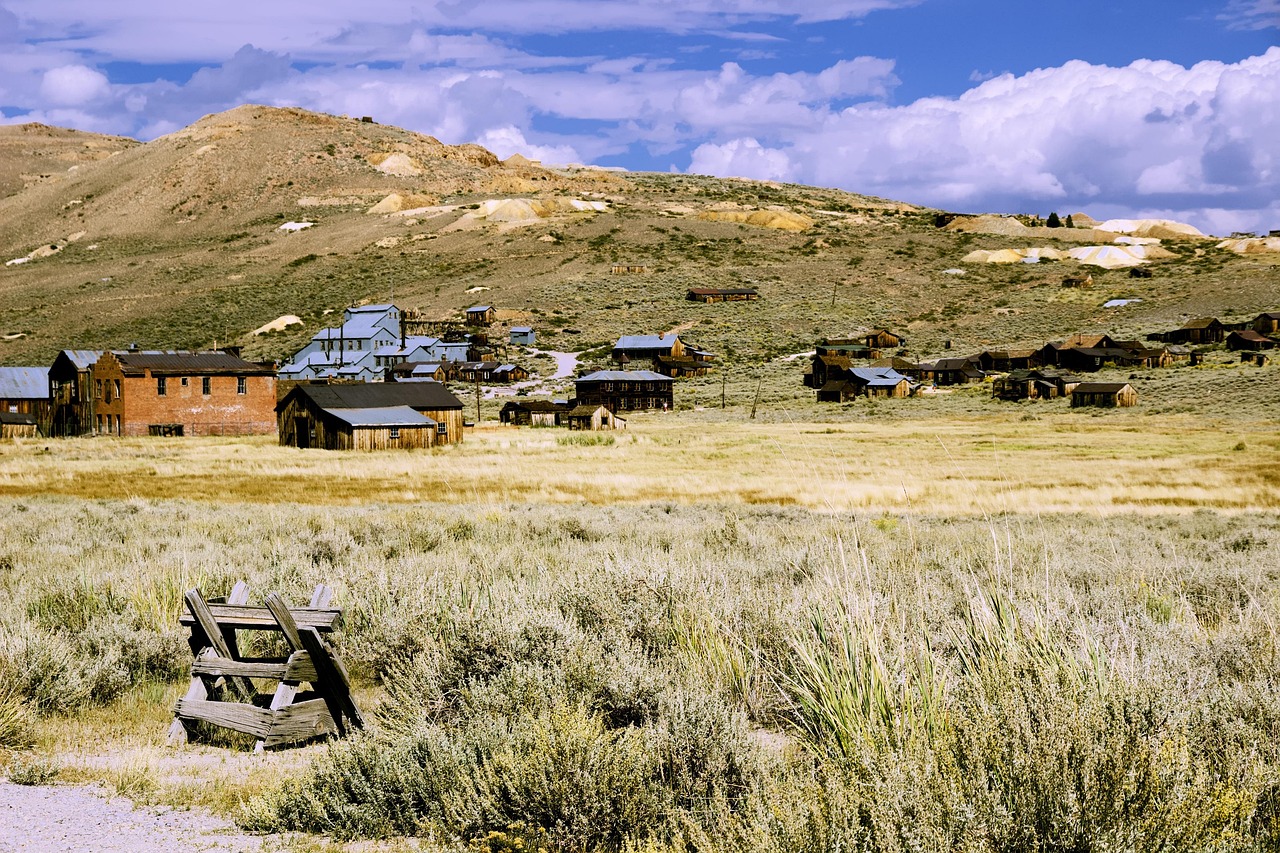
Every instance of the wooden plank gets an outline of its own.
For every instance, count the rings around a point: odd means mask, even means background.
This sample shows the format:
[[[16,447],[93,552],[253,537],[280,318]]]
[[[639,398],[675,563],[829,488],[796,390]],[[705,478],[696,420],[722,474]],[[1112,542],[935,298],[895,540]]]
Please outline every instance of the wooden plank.
[[[181,717],[175,716],[169,730],[167,742],[168,746],[177,746],[187,743],[190,734]],[[197,676],[194,672],[188,690],[183,698],[189,701],[205,700],[209,699],[209,691],[203,678]],[[203,660],[211,658],[216,660],[216,653],[211,649],[206,648],[197,656],[196,664],[200,664]]]
[[[343,720],[344,716],[355,728],[363,729],[365,725],[363,718],[351,695],[350,681],[344,666],[315,628],[308,627],[300,629],[300,639],[308,652],[317,671],[318,679],[312,682],[314,688],[324,699],[341,735],[347,734]]]
[[[192,589],[187,592],[184,597],[191,615],[213,649],[221,656],[228,659],[234,658],[222,632],[222,627],[210,611],[209,605],[203,600],[198,590]],[[248,679],[233,677],[227,681],[230,688],[244,698],[249,699],[255,695],[256,690]]]
[[[309,656],[305,651],[294,652],[287,661],[272,660],[248,660],[230,661],[217,657],[199,660],[193,666],[193,674],[212,677],[233,676],[300,682],[311,682],[317,677]]]
[[[278,630],[278,625],[268,609],[264,607],[223,604],[206,604],[208,610],[220,625],[237,629],[252,630]],[[341,610],[329,608],[316,609],[306,608],[291,608],[290,612],[300,628],[311,627],[323,632],[333,631],[341,618]],[[197,623],[190,613],[185,613],[180,616],[180,623],[189,627]]]
[[[338,729],[324,699],[313,699],[290,705],[275,713],[271,731],[263,740],[264,747],[268,748],[288,743],[336,734]]]
[[[286,604],[278,594],[273,592],[266,597],[265,604],[275,620],[280,630],[293,651],[302,650],[302,642],[299,636],[298,627]]]
[[[174,711],[180,717],[187,720],[199,720],[254,736],[265,737],[271,732],[274,714],[269,710],[242,703],[180,699]]]
[[[312,609],[327,609],[331,602],[333,595],[333,590],[325,584],[318,584],[315,589],[309,607]]]
[[[241,580],[234,585],[226,600],[227,605],[245,605],[249,603],[250,589],[246,581]],[[235,628],[223,626],[222,633],[232,657],[238,659],[240,655]]]

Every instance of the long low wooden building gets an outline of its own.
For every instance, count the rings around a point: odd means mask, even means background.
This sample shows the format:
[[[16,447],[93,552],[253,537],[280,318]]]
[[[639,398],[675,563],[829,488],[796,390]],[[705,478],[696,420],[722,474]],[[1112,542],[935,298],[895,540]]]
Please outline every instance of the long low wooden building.
[[[280,445],[335,450],[368,450],[402,448],[424,448],[463,441],[463,403],[443,386],[433,382],[408,382],[338,385],[298,385],[276,405]]]

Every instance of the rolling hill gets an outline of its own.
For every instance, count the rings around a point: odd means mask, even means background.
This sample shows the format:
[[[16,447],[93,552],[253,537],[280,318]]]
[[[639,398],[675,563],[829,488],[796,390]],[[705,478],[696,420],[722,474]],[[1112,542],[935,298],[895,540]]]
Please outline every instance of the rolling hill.
[[[1172,257],[1151,264],[1152,278],[1131,279],[1125,270],[1095,270],[1090,290],[1063,289],[1061,279],[1082,269],[1074,261],[995,265],[961,263],[975,249],[1076,246],[1036,228],[1034,242],[1010,236],[935,228],[935,210],[835,190],[748,180],[546,166],[516,156],[504,162],[475,145],[452,146],[396,127],[297,110],[243,105],[146,144],[27,124],[0,137],[0,262],[0,364],[45,363],[65,347],[191,347],[237,342],[254,358],[283,358],[346,304],[387,299],[442,319],[477,301],[497,305],[504,320],[535,325],[543,347],[578,350],[601,346],[619,334],[684,329],[696,341],[744,364],[806,349],[815,338],[882,324],[905,332],[916,355],[937,355],[948,340],[958,349],[1036,343],[1077,330],[1103,329],[1128,337],[1204,314],[1236,317],[1275,307],[1280,255],[1236,255],[1197,238],[1165,241]],[[759,302],[701,305],[684,300],[687,286],[758,287]],[[256,336],[251,331],[287,313],[304,321],[287,331]],[[36,182],[8,177],[33,173],[32,156],[19,151],[47,151]],[[1116,296],[1143,300],[1112,311],[1099,306]]]

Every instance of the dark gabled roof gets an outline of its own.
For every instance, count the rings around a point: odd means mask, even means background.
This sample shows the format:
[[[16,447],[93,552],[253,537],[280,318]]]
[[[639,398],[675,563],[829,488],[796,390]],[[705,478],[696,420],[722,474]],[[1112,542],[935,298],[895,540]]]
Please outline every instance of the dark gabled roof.
[[[1255,322],[1260,319],[1267,318],[1267,319],[1280,320],[1280,312],[1264,312],[1254,318]]]
[[[566,412],[567,416],[573,418],[592,417],[599,410],[606,407],[599,405],[584,404],[575,407]],[[625,420],[616,415],[611,415],[617,420]]]
[[[296,394],[305,395],[321,409],[369,409],[407,406],[414,409],[443,410],[462,409],[464,404],[443,385],[433,382],[396,383],[363,383],[320,385],[300,385],[294,388],[277,407],[279,411],[286,401]]]
[[[276,373],[272,368],[253,363],[226,352],[142,351],[113,351],[125,374],[139,374],[148,370],[154,374],[167,375],[190,374],[195,375],[212,374],[257,375],[272,376]]]
[[[1072,393],[1117,393],[1130,386],[1129,383],[1109,383],[1092,382],[1078,384]]]
[[[1228,336],[1234,336],[1247,341],[1254,342],[1274,342],[1272,339],[1257,332],[1251,329],[1234,331]]]
[[[37,424],[35,417],[29,414],[16,413],[4,411],[0,411],[0,424],[23,425],[33,426]]]
[[[1214,324],[1222,325],[1216,318],[1209,317],[1207,318],[1199,318],[1190,320],[1180,328],[1190,330],[1210,328]]]
[[[49,381],[49,369],[44,367],[0,367],[0,399],[48,399],[50,394]]]
[[[942,371],[950,371],[970,369],[981,372],[973,363],[970,358],[953,357],[939,359],[929,368],[935,372]]]

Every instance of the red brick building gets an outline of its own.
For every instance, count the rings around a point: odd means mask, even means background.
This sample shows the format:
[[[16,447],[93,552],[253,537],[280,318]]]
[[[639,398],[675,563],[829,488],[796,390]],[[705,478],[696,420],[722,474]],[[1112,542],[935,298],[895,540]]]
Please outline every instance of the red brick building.
[[[276,433],[276,376],[273,367],[251,363],[230,352],[129,351],[105,352],[91,368],[91,386],[93,397],[93,431],[99,434],[134,436],[151,435],[179,436],[269,434]]]

